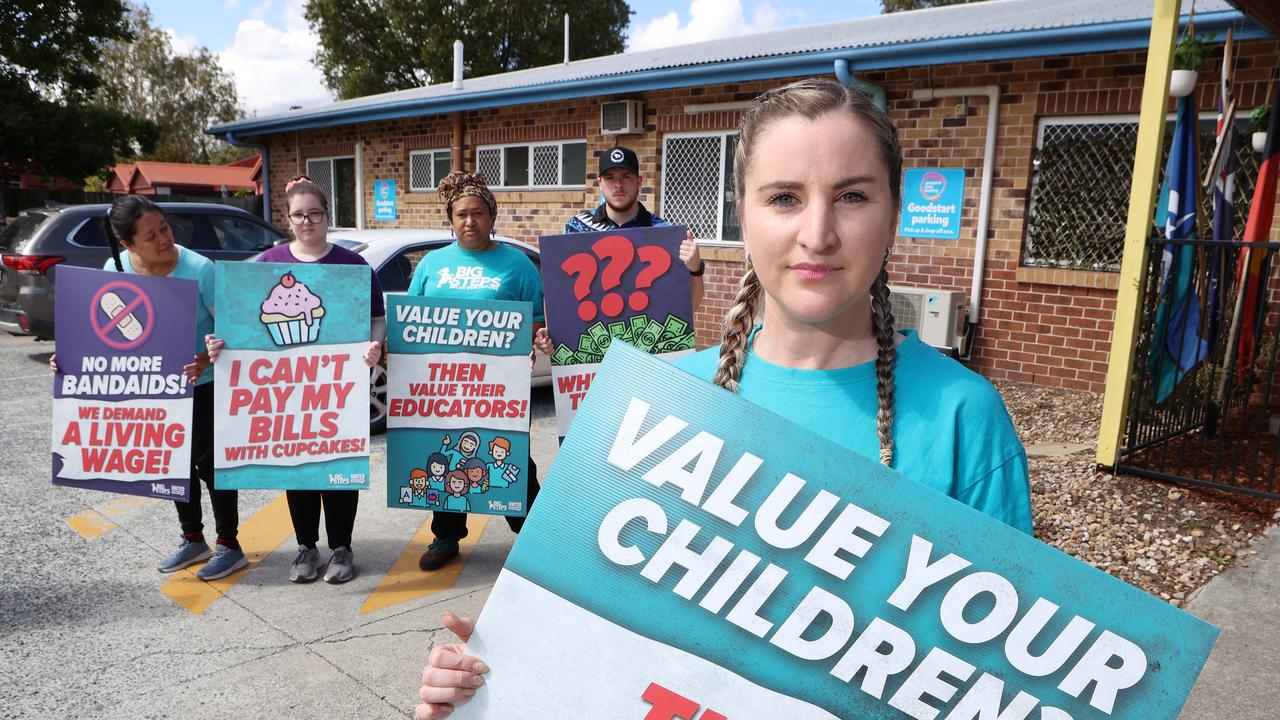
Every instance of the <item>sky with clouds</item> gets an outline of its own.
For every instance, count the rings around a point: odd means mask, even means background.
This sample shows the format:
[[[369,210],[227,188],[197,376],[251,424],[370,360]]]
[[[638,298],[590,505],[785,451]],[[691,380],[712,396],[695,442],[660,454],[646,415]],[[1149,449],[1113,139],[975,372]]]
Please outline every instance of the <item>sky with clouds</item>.
[[[250,114],[266,115],[286,110],[291,106],[314,107],[334,100],[311,61],[318,43],[303,16],[305,0],[146,0],[157,25],[168,32],[176,49],[182,52],[200,46],[208,47],[235,77],[242,104]],[[628,37],[628,50],[643,50],[787,28],[845,20],[879,13],[879,0],[812,0],[803,5],[787,0],[631,0],[633,14]]]

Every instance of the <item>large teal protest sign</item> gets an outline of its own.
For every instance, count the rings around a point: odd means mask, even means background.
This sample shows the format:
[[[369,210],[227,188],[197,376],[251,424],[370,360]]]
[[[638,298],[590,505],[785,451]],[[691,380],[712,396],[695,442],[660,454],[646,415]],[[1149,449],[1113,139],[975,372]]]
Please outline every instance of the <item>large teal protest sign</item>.
[[[898,234],[904,237],[959,239],[963,204],[965,172],[962,168],[943,169],[904,169],[902,202]]]
[[[388,459],[387,505],[396,508],[522,516],[527,513],[531,368],[532,310],[531,303],[434,297],[393,296],[388,309]]]
[[[488,601],[467,651],[491,664],[484,687],[455,713],[458,718],[505,717],[700,718],[892,718],[994,720],[1176,717],[1217,637],[1216,628],[991,518],[621,343],[613,343]]]
[[[370,334],[369,270],[366,266],[262,263],[219,263],[216,269],[216,333],[226,344],[215,366],[215,476],[220,489],[361,489],[369,486],[369,370],[362,359]]]

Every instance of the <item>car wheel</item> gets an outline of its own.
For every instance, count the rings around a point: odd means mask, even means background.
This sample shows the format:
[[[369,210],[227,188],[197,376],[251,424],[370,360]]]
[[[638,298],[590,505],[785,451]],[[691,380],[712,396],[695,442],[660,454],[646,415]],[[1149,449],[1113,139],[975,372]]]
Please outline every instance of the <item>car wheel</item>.
[[[370,368],[370,432],[375,435],[385,432],[387,421],[387,370],[383,360]]]

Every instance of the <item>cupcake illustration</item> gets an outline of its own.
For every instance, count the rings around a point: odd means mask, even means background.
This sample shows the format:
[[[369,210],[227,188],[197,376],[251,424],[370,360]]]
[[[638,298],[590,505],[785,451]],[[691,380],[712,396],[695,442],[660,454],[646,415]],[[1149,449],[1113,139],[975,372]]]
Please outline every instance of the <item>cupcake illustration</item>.
[[[262,303],[260,319],[270,333],[276,345],[285,346],[315,342],[318,338],[321,320],[325,312],[321,299],[290,273],[285,273],[271,290],[267,299]]]

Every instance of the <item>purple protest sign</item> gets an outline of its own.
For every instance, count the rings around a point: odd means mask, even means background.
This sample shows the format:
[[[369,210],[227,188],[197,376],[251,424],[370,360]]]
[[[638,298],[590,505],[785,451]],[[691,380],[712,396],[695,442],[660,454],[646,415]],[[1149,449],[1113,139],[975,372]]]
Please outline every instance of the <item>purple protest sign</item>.
[[[191,406],[192,389],[181,369],[192,359],[197,285],[192,281],[64,266],[57,272],[56,352],[61,372],[55,375],[52,434],[53,484],[178,500],[189,498]]]
[[[548,331],[554,347],[551,357],[558,434],[563,438],[604,354],[615,338],[646,352],[672,360],[695,349],[690,275],[679,258],[679,248],[688,231],[681,225],[544,236],[539,240]]]

